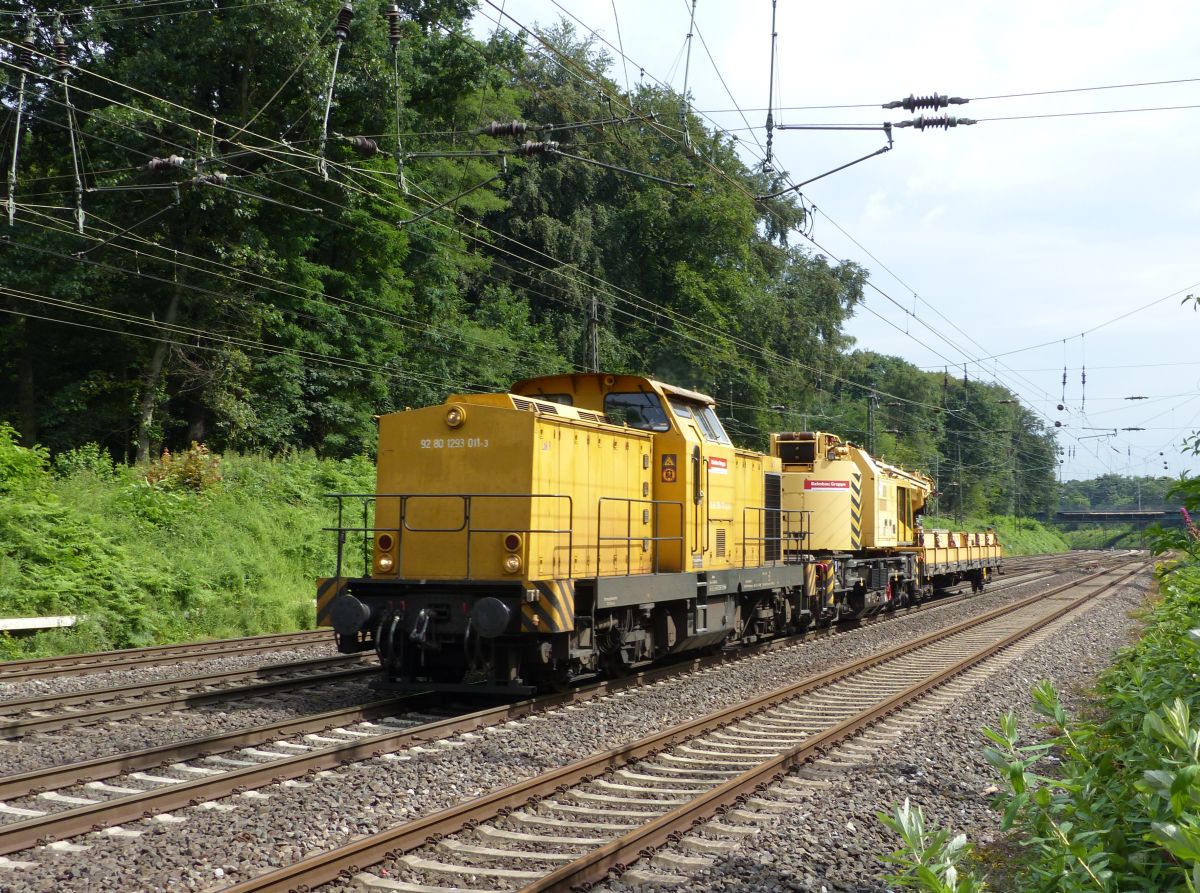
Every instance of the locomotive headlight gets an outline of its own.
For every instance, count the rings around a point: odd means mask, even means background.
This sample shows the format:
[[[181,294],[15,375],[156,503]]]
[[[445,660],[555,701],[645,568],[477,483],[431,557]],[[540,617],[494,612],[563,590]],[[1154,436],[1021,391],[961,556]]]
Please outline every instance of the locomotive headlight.
[[[449,428],[458,428],[464,423],[466,416],[465,410],[459,406],[454,406],[447,410],[445,417],[445,422]]]
[[[502,565],[505,572],[509,574],[515,574],[521,570],[522,564],[520,556],[515,554],[509,554],[503,560]]]
[[[379,570],[386,573],[392,570],[394,566],[394,560],[390,555],[384,554],[379,557],[376,563]]]
[[[387,552],[391,551],[394,544],[392,535],[387,533],[382,533],[377,538],[377,544],[380,551]]]

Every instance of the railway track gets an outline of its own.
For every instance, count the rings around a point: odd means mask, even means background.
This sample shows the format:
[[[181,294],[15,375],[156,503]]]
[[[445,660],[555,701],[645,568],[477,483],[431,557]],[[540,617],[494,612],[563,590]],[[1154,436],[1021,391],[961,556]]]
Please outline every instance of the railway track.
[[[739,659],[795,645],[795,640],[778,640],[757,650],[748,649],[737,657],[719,656],[582,689],[562,697],[537,699],[432,722],[421,722],[421,716],[397,716],[397,711],[422,709],[430,704],[419,697],[389,699],[369,705],[237,732],[0,779],[0,798],[8,809],[1,808],[0,855],[22,850],[40,842],[63,839],[99,827],[108,827],[149,815],[162,815],[189,804],[212,803],[216,798],[385,754],[393,754],[415,745],[423,745],[527,715],[709,667],[731,659]],[[938,609],[963,597],[958,596],[871,621],[876,622],[922,610]],[[1031,572],[1005,581],[997,590],[1040,578],[1044,572]],[[829,633],[810,633],[807,642]]]
[[[0,683],[88,674],[118,670],[174,664],[178,662],[262,653],[325,644],[331,639],[328,630],[303,631],[183,644],[156,646],[114,651],[0,662]]]
[[[191,708],[242,698],[258,697],[315,685],[329,684],[367,676],[378,671],[377,663],[357,655],[339,656],[268,665],[254,669],[222,672],[136,683],[102,689],[93,689],[0,702],[0,740],[10,740],[78,725],[110,721],[172,709]],[[234,683],[257,680],[243,686]],[[23,714],[14,720],[6,717]]]
[[[292,781],[355,761],[388,754],[632,688],[799,645],[836,634],[833,628],[769,642],[740,651],[707,657],[583,687],[563,695],[548,696],[444,718],[419,715],[437,702],[433,697],[419,693],[237,731],[134,751],[0,778],[0,856],[49,840],[59,840],[99,827],[110,827],[149,815],[156,815],[285,780]],[[870,618],[859,623],[871,624],[949,606],[971,596],[963,592],[904,611]],[[998,592],[1050,576],[1049,570],[1019,574],[992,588]]]
[[[721,810],[732,809],[715,826],[718,832],[735,838],[754,823],[753,813],[737,807],[753,798],[759,787],[855,735],[1142,571],[1145,561],[1131,569],[1107,569],[750,700],[447,809],[324,852],[229,888],[227,893],[264,893],[314,887],[350,873],[361,889],[418,893],[464,884],[477,891],[482,880],[492,889],[563,891],[601,880],[608,872],[676,838],[713,852],[723,844],[687,834],[695,823],[712,820]],[[388,878],[360,872],[361,866],[390,862]]]

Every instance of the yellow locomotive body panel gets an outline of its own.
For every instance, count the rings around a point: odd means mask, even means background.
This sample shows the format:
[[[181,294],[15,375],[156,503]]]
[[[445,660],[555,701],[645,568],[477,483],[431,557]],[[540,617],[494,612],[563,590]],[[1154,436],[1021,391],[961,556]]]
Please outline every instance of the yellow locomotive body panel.
[[[646,432],[613,426],[569,407],[498,394],[458,396],[442,406],[391,414],[381,418],[374,528],[374,579],[520,583],[525,591],[537,592],[537,627],[543,632],[563,632],[574,627],[570,581],[576,578],[651,572],[654,553],[642,545],[650,535],[649,520],[628,508],[649,485],[651,438]],[[383,534],[391,534],[390,549],[382,549]]]
[[[830,433],[797,433],[771,435],[772,452],[783,460],[783,509],[809,513],[811,532],[805,543],[807,549],[824,552],[849,552],[895,548],[915,544],[917,535],[916,518],[932,489],[932,482],[922,475],[911,473],[876,459],[862,449]]]
[[[647,426],[653,442],[648,485],[629,495],[629,509],[644,521],[641,535],[634,530],[627,542],[619,539],[628,522],[614,495],[598,507],[609,531],[604,536],[617,536],[617,547],[609,549],[610,564],[601,565],[601,573],[663,573],[717,570],[762,564],[767,551],[765,547],[765,473],[780,471],[776,458],[734,447],[713,414],[711,397],[636,376],[604,376],[577,374],[532,379],[513,386],[513,393],[555,402],[569,400],[573,410],[616,420],[626,411],[628,424]],[[615,553],[640,537],[648,537],[657,560],[632,567]]]

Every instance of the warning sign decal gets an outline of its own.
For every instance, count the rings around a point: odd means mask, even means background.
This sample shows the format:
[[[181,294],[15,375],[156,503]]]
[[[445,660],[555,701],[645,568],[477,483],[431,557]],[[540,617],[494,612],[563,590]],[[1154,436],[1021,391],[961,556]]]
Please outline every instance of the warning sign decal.
[[[661,458],[661,481],[664,483],[675,483],[677,480],[677,454],[663,454]]]

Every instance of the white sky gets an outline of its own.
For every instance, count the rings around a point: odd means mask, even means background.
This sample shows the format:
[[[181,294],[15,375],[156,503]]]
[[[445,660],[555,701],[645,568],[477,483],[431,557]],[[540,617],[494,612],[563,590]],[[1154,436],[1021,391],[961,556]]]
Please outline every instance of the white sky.
[[[911,312],[916,320],[872,290],[849,330],[861,346],[930,368],[967,362],[971,378],[998,379],[1049,421],[1063,421],[1064,480],[1113,472],[1135,474],[1200,473],[1200,460],[1179,454],[1180,438],[1200,426],[1200,313],[1180,306],[1184,294],[1200,294],[1200,109],[1014,121],[986,121],[948,131],[896,130],[894,150],[811,185],[803,194],[820,209],[813,237],[834,255],[869,268],[872,282]],[[907,111],[876,108],[801,110],[788,107],[887,102],[913,93],[976,97],[1200,77],[1200,4],[1185,2],[857,2],[825,5],[779,0],[776,123],[879,123],[912,117]],[[698,0],[688,88],[698,111],[734,108],[699,38],[701,34],[734,99],[755,131],[738,130],[750,163],[766,135],[771,0]],[[494,30],[498,6],[523,25],[552,24],[567,10],[615,46],[617,17],[632,82],[639,71],[682,90],[689,0],[490,0],[482,0],[477,33]],[[976,118],[1200,104],[1200,80],[1194,83],[977,101],[937,113]],[[798,183],[883,146],[883,133],[775,132],[776,163]],[[739,113],[712,111],[711,119],[723,128],[746,128]],[[1156,300],[1157,304],[1080,338],[1078,334]],[[975,360],[1049,341],[1054,344],[978,364]],[[1063,365],[1068,367],[1066,411],[1058,411]],[[1148,429],[1097,438],[1105,427]],[[611,74],[619,84],[626,78],[619,58]]]

